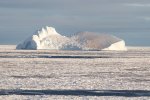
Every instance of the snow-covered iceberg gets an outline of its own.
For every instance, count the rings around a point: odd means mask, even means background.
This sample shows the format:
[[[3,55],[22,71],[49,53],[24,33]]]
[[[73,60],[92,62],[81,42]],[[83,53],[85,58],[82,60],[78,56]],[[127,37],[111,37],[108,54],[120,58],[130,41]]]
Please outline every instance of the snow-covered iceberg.
[[[18,45],[17,45],[16,49],[61,49],[69,39],[68,37],[63,36],[56,32],[55,28],[51,27],[49,27],[47,26],[46,28],[42,28],[41,31],[37,31],[37,34],[30,37],[23,42]]]
[[[124,40],[118,38],[114,36],[107,34],[101,34],[90,32],[84,32],[78,33],[71,37],[69,37],[63,36],[56,32],[55,28],[51,27],[45,27],[47,28],[43,28],[34,35],[30,37],[21,43],[17,45],[16,49],[32,49],[36,50],[39,49],[43,49],[66,50],[127,50],[125,46],[125,44]]]

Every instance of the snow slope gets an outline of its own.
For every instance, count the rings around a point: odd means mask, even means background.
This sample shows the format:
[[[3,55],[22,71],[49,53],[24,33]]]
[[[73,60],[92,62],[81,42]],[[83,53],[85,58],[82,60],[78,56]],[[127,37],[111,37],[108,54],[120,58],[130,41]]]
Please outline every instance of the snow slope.
[[[118,38],[114,36],[107,34],[99,34],[91,32],[84,32],[78,33],[71,37],[69,37],[63,36],[56,32],[55,28],[51,27],[45,27],[47,28],[42,28],[41,31],[39,31],[34,35],[30,37],[23,42],[21,44],[17,45],[16,49],[35,49],[35,50],[39,49],[43,49],[66,50],[126,50],[125,44],[124,40]]]
[[[127,50],[125,46],[125,44],[124,40],[122,40],[114,36],[107,34],[100,34],[92,32],[80,32],[82,33],[77,33],[74,37],[74,38],[78,45],[80,45],[80,48],[82,48],[82,50]]]

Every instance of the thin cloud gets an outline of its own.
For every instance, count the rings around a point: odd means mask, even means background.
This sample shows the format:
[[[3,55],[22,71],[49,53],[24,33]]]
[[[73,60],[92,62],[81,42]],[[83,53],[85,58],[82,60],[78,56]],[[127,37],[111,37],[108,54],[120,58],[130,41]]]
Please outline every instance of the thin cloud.
[[[130,4],[124,4],[125,6],[138,7],[150,7],[150,4],[143,4],[137,3],[134,3]]]
[[[150,17],[143,17],[144,20],[149,21],[150,21]]]
[[[150,16],[140,16],[136,17],[137,21],[138,20],[150,21]]]

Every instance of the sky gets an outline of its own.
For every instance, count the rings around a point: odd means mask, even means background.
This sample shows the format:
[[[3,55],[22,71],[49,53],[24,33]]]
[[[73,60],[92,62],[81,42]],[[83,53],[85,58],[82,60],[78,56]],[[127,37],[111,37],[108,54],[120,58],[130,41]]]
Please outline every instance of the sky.
[[[43,27],[48,26],[55,27],[56,31],[61,34],[69,36],[75,33],[83,31],[96,32],[110,34],[114,35],[121,38],[125,41],[127,46],[150,46],[150,0],[0,0],[0,44],[18,44],[30,36],[37,33],[35,32]]]

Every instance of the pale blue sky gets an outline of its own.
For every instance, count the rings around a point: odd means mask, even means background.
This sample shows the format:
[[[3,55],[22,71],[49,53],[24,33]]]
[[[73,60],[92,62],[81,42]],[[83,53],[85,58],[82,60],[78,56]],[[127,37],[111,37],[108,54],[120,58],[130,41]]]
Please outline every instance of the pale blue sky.
[[[121,38],[125,40],[127,45],[144,46],[150,46],[150,0],[0,0],[0,44],[16,44],[22,41],[33,34],[42,27],[47,26],[45,25],[55,27],[58,32],[64,35],[70,35],[80,31],[88,31],[104,33],[112,34]]]

